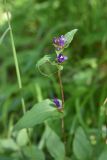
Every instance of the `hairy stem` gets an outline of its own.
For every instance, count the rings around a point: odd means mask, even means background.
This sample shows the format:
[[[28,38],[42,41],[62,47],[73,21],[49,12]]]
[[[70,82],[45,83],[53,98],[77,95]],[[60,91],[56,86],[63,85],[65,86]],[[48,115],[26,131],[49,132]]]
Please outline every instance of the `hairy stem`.
[[[64,93],[62,81],[61,76],[61,72],[62,71],[58,70],[58,74],[59,84],[61,92],[61,95],[62,99],[61,97],[62,101],[62,109],[64,112]],[[64,118],[62,116],[61,121],[61,126],[63,139],[64,144],[66,144],[65,130]]]

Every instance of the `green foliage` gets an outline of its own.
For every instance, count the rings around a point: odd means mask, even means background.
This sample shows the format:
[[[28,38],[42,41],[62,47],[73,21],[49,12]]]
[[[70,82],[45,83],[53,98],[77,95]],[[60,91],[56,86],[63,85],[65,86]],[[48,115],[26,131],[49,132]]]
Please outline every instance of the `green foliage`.
[[[38,61],[36,65],[36,66],[40,73],[44,76],[49,76],[57,72],[57,68],[60,66],[56,65],[58,64],[54,62],[56,61],[52,61],[52,58],[48,55],[46,55],[39,60]],[[54,68],[56,70],[54,72],[50,71],[53,72],[49,74],[44,72],[43,72],[41,68],[44,68],[42,69],[49,67],[52,69]],[[48,72],[48,69],[47,70]]]
[[[38,124],[40,124],[46,121],[47,120],[52,119],[56,119],[61,117],[62,115],[62,113],[58,112],[56,108],[54,107],[52,106],[54,106],[53,102],[47,99],[43,101],[34,105],[31,109],[32,110],[27,111],[24,115],[17,123],[14,128],[14,130],[19,130],[25,128],[29,128],[33,127]]]
[[[46,139],[46,145],[49,152],[52,156],[52,158],[53,156],[55,160],[65,160],[65,150],[64,145],[61,141],[57,134],[49,127],[47,125],[46,132],[47,132]]]
[[[31,146],[30,148],[28,147],[23,148],[23,151],[24,155],[28,158],[26,159],[32,160],[36,159],[41,160],[45,160],[45,157],[42,151],[35,146]]]
[[[99,160],[106,160],[107,158],[107,147],[103,152],[98,159]]]
[[[37,65],[37,69],[38,68],[45,63],[49,62],[50,64],[50,59],[51,57],[47,55],[46,55],[38,61],[36,67]]]
[[[12,138],[7,138],[9,139],[1,139],[0,142],[0,149],[9,150],[14,151],[18,151],[19,149],[19,147],[18,146]]]
[[[73,150],[75,155],[78,160],[90,160],[92,153],[92,147],[83,129],[82,128],[78,128],[76,132],[73,144]]]
[[[23,129],[19,131],[17,136],[16,139],[16,143],[20,146],[26,146],[29,140],[28,141],[28,136],[26,130],[27,129]]]
[[[73,29],[75,30],[72,30],[64,35],[66,39],[65,49],[66,48],[67,48],[73,39],[74,36],[77,31],[77,29]]]

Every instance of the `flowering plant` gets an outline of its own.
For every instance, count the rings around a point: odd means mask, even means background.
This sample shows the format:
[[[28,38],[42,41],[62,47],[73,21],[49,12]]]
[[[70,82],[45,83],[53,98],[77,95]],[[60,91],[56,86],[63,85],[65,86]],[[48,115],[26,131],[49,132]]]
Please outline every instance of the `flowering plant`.
[[[61,76],[61,71],[63,68],[63,62],[65,62],[68,58],[68,57],[64,55],[64,49],[67,48],[73,39],[73,37],[77,31],[77,29],[75,29],[71,31],[64,35],[62,35],[58,37],[54,37],[53,40],[53,46],[55,47],[56,59],[53,61],[51,61],[51,57],[46,55],[37,63],[37,66],[41,73],[40,66],[47,62],[48,62],[52,65],[55,65],[57,67],[58,71],[57,71],[58,73],[59,85],[61,93],[61,98],[62,104],[59,99],[55,97],[54,98],[53,100],[54,104],[58,110],[60,112],[64,112],[64,94],[62,81]],[[65,128],[64,123],[64,119],[62,116],[61,121],[62,134],[64,143],[66,143]],[[46,74],[43,73],[45,76]]]
[[[65,62],[68,58],[64,53],[64,49],[67,48],[73,39],[74,36],[77,31],[77,29],[75,29],[69,32],[64,35],[62,35],[58,37],[54,37],[53,40],[53,45],[55,49],[56,57],[53,62],[52,60],[51,62],[51,57],[50,55],[46,55],[38,61],[37,66],[40,72],[44,75],[49,76],[47,75],[40,70],[40,67],[47,62],[48,62],[52,65],[56,66],[58,70],[59,86],[60,86],[62,98],[61,97],[62,101],[62,105],[59,101],[58,98],[54,98],[53,103],[54,101],[55,106],[59,109],[58,110],[63,111],[64,107],[64,95],[62,83],[61,77],[61,73],[60,73],[63,68],[64,61]],[[61,109],[62,107],[62,110]]]
[[[62,35],[53,39],[53,45],[55,49],[55,58],[53,61],[50,55],[46,55],[37,62],[37,65],[36,65],[40,72],[42,74],[46,76],[50,76],[45,73],[41,71],[40,67],[46,63],[48,62],[51,65],[56,67],[57,69],[59,83],[59,87],[61,92],[61,98],[55,97],[51,100],[47,99],[34,105],[29,111],[25,112],[25,113],[21,119],[17,122],[14,128],[14,130],[19,130],[25,128],[30,128],[38,124],[40,124],[47,120],[52,119],[52,120],[57,118],[61,119],[61,125],[62,135],[63,141],[64,143],[61,142],[59,138],[53,130],[45,123],[46,127],[46,130],[44,134],[46,134],[48,139],[48,134],[50,133],[55,137],[55,141],[58,141],[58,145],[60,145],[55,147],[57,147],[61,146],[61,151],[58,153],[57,158],[58,159],[65,160],[66,152],[65,154],[66,137],[65,133],[64,116],[63,114],[64,110],[64,94],[62,81],[61,76],[61,72],[63,69],[63,65],[64,63],[68,58],[64,53],[65,48],[67,48],[71,42],[75,33],[77,32],[77,29],[75,29],[71,31],[64,35]],[[53,157],[56,157],[57,148],[56,148],[54,154],[54,150],[50,151]],[[47,140],[47,145],[49,151],[50,149],[50,142],[49,144]],[[51,142],[51,139],[50,140]]]

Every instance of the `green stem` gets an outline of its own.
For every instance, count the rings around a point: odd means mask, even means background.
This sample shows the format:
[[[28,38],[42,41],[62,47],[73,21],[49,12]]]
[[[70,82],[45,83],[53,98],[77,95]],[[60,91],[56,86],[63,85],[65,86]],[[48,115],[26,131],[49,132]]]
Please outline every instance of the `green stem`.
[[[14,60],[15,64],[16,72],[18,84],[20,91],[22,89],[22,85],[21,76],[19,68],[18,60],[17,57],[15,45],[13,35],[11,24],[8,11],[6,5],[6,0],[4,0],[4,3],[7,16],[8,24],[10,32],[11,43],[12,47]],[[26,110],[25,102],[23,97],[21,97],[21,101],[23,114],[25,114]],[[27,134],[28,138],[29,145],[31,148],[31,143],[29,133],[29,129],[26,129]]]
[[[4,3],[7,16],[8,23],[10,34],[11,42],[13,53],[14,60],[15,64],[16,71],[18,84],[20,91],[22,88],[22,84],[20,72],[19,67],[17,56],[16,51],[14,40],[13,35],[11,24],[8,11],[6,5],[6,0],[4,0]],[[26,111],[25,102],[24,103],[24,99],[22,96],[21,101],[23,113],[27,112]]]
[[[60,88],[61,92],[62,100],[62,108],[64,111],[64,92],[62,82],[61,76],[61,72],[62,71],[58,70],[58,76]]]
[[[18,61],[16,51],[14,40],[13,35],[11,24],[8,11],[6,5],[6,0],[4,0],[4,3],[7,16],[8,24],[10,32],[11,43],[12,47],[14,60],[15,64],[16,71],[18,84],[20,90],[22,90],[22,86],[21,75],[20,73]],[[25,102],[23,97],[21,97],[21,101],[23,114],[25,114],[26,110]],[[31,142],[29,133],[29,129],[26,129],[27,134],[28,138],[28,142],[31,150],[31,154],[32,156]]]

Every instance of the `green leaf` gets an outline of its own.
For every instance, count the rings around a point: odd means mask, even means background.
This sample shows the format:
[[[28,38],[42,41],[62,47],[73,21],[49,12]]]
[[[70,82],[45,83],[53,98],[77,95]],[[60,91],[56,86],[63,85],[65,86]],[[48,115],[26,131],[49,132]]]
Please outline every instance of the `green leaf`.
[[[101,105],[99,113],[99,127],[102,127],[106,118],[105,109],[106,111],[107,104],[102,104],[104,105]],[[106,132],[105,135],[106,137]]]
[[[45,71],[42,71],[42,69],[45,69],[46,71],[49,71],[50,67],[52,70],[55,70],[54,73],[56,73],[57,71],[56,69],[57,69],[57,63],[55,63],[55,61],[51,61],[51,57],[47,55],[46,55],[37,62],[36,66],[41,74],[45,76],[49,76],[52,75],[53,73],[50,74],[50,73],[48,74],[48,73],[45,73]],[[46,70],[45,67],[46,67]],[[41,69],[41,68],[43,68]],[[49,69],[48,69],[49,68]],[[53,72],[53,71],[52,72]]]
[[[99,160],[107,160],[107,147],[102,153],[98,159]]]
[[[19,131],[17,136],[16,141],[19,146],[25,146],[28,142],[28,137],[26,129],[23,129]]]
[[[75,30],[72,30],[69,32],[65,34],[65,37],[67,41],[65,45],[65,48],[67,48],[73,39],[74,36],[78,29],[73,29]]]
[[[3,150],[1,149],[6,150],[10,150],[15,151],[19,150],[19,148],[15,141],[11,138],[7,138],[9,139],[0,139],[0,150]]]
[[[73,145],[73,151],[75,155],[78,160],[86,160],[90,159],[90,157],[92,153],[92,147],[84,131],[80,126],[77,130],[74,140]]]
[[[41,71],[40,67],[46,63],[49,62],[47,63],[51,63],[50,59],[51,57],[47,55],[46,55],[40,59],[37,63],[36,66],[41,74],[45,76],[49,76],[47,74],[42,71]]]
[[[46,145],[48,149],[48,150],[52,157],[54,157],[55,160],[64,160],[65,158],[65,150],[64,145],[61,141],[57,134],[56,134],[48,125],[46,129],[47,133],[46,141]]]
[[[38,68],[42,65],[47,62],[50,62],[50,59],[51,57],[47,55],[46,55],[40,59],[37,63],[36,65]]]
[[[60,118],[62,115],[62,113],[58,112],[56,108],[52,106],[54,106],[54,103],[48,99],[47,99],[45,100],[44,100],[41,102],[34,105],[30,110],[26,112],[22,118],[18,121],[14,128],[14,130],[19,130],[25,128],[30,128],[38,124],[40,124],[44,122],[45,120],[52,119]]]
[[[33,145],[33,146],[28,147],[24,147],[23,150],[24,155],[28,156],[26,157],[30,159],[28,160],[35,160],[33,159],[38,160],[45,160],[45,157],[43,152],[41,152],[43,151],[37,148],[37,147]]]

